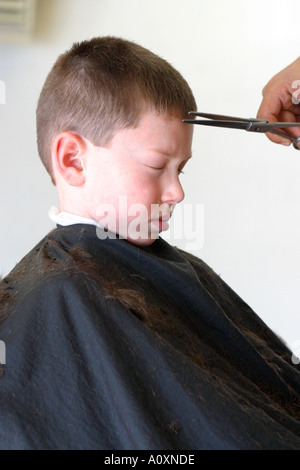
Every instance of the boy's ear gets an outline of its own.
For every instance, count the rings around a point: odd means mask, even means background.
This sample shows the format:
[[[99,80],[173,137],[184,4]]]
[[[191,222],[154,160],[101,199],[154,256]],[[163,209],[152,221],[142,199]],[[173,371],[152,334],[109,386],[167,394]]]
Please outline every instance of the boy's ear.
[[[78,135],[68,132],[63,132],[56,137],[53,143],[52,151],[53,167],[56,169],[69,185],[74,186],[81,186],[85,181],[85,169],[84,164],[86,148],[87,148],[85,141]]]

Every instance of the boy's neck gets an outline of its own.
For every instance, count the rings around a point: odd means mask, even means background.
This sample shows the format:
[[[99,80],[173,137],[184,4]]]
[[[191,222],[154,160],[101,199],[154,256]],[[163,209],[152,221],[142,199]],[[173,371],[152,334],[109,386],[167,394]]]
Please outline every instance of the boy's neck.
[[[52,221],[59,225],[66,226],[76,224],[83,223],[97,226],[98,225],[96,220],[85,217],[78,214],[71,213],[66,211],[59,212],[59,211],[56,207],[52,206],[49,210],[49,216]]]

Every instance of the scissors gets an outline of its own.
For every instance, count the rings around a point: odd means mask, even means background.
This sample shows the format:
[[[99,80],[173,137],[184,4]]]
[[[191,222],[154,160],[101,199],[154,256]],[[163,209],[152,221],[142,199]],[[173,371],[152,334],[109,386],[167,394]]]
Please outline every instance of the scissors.
[[[278,128],[300,127],[300,123],[283,122],[269,123],[268,121],[254,118],[245,119],[245,118],[234,117],[222,115],[203,113],[191,111],[188,115],[203,117],[211,120],[188,119],[184,119],[183,122],[191,124],[195,124],[220,127],[241,129],[252,132],[264,133],[268,132],[291,139],[293,142],[294,149],[300,150],[297,146],[297,143],[300,142],[300,136],[296,137],[296,138],[282,131],[278,130]]]

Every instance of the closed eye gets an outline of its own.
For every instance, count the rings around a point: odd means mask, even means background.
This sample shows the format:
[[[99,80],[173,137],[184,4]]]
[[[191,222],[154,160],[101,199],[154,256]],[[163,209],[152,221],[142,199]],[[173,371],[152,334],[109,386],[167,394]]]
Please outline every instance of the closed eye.
[[[162,167],[156,167],[148,165],[147,166],[147,167],[155,170],[163,170],[164,169],[163,165]]]
[[[148,164],[148,167],[152,169],[157,170],[159,171],[164,169],[164,167],[159,167],[149,166]],[[182,169],[178,169],[178,173],[179,175],[184,174],[184,171]]]

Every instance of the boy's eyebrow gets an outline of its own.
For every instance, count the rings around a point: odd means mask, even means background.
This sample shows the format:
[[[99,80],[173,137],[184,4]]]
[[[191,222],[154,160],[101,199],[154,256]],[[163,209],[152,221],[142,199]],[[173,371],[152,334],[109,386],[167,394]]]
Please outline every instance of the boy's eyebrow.
[[[154,152],[158,153],[167,157],[167,158],[171,158],[173,156],[172,153],[171,153],[167,151],[154,150]],[[186,162],[192,158],[192,151],[189,156],[186,158],[184,158],[185,163]]]

